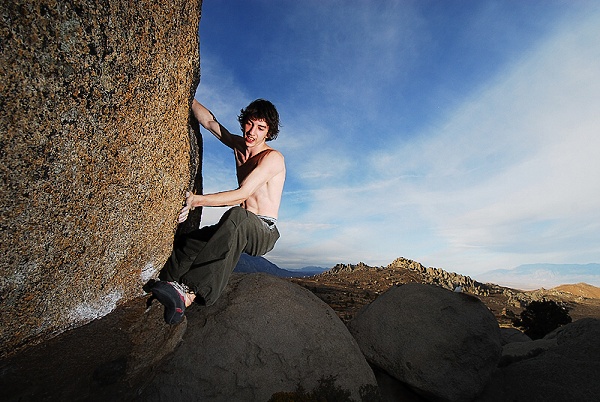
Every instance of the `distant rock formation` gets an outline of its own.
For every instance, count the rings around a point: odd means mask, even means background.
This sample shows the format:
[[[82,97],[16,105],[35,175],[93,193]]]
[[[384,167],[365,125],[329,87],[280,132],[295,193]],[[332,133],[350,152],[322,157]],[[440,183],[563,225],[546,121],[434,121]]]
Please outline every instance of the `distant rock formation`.
[[[435,286],[413,283],[391,288],[380,296],[349,323],[349,328],[368,361],[402,382],[407,384],[431,400],[456,401],[469,401],[474,399],[484,388],[492,373],[496,368],[501,355],[501,339],[499,326],[495,318],[480,300],[467,294],[448,291]]]
[[[210,307],[194,307],[187,312],[188,326],[182,345],[178,348],[170,362],[163,367],[141,397],[145,402],[171,400],[175,394],[179,400],[223,401],[266,401],[275,393],[296,390],[299,385],[308,390],[314,389],[320,379],[335,376],[337,385],[351,393],[354,400],[358,400],[361,386],[376,386],[375,377],[355,341],[331,308],[307,290],[288,281],[261,273],[257,274],[234,274],[227,288],[216,304]]]
[[[369,266],[362,262],[357,263],[359,264],[337,264],[332,268],[328,271],[324,272],[325,275],[332,275],[340,273],[346,273],[355,271],[359,270],[382,269],[378,268]]]
[[[141,284],[157,272],[170,253],[177,213],[196,168],[191,157],[189,108],[198,80],[198,28],[201,1],[176,0],[167,2],[153,2],[81,0],[76,2],[15,0],[2,2],[0,61],[0,173],[3,187],[0,196],[1,227],[0,280],[0,357],[15,349],[106,315],[118,305],[141,294]]]
[[[322,275],[333,277],[337,275],[364,272],[393,272],[404,271],[419,274],[417,282],[430,284],[450,290],[456,290],[478,296],[487,297],[495,295],[502,295],[506,297],[509,305],[518,308],[524,308],[533,301],[542,301],[551,296],[562,296],[567,293],[575,295],[582,299],[598,297],[600,289],[586,284],[565,285],[552,289],[542,289],[527,291],[503,287],[496,284],[479,282],[467,276],[444,270],[440,268],[426,267],[416,261],[401,257],[384,267],[373,267],[361,262],[357,264],[338,264],[328,271],[324,272]],[[401,283],[389,283],[390,287]]]
[[[335,275],[341,273],[347,273],[359,271],[378,270],[406,270],[418,273],[422,277],[424,282],[448,289],[453,290],[459,287],[464,291],[472,294],[481,295],[489,295],[489,286],[472,280],[470,277],[446,271],[440,268],[426,267],[415,261],[400,257],[395,260],[386,267],[373,267],[361,262],[357,264],[338,264],[328,271],[323,273],[325,275]]]
[[[569,293],[582,298],[591,298],[600,299],[600,288],[590,285],[586,283],[579,283],[575,284],[564,284],[550,290],[557,292]]]
[[[465,292],[477,295],[486,296],[491,292],[489,286],[473,280],[470,277],[446,271],[440,268],[426,267],[415,261],[400,257],[389,264],[387,268],[404,268],[422,274],[426,284],[427,283],[442,287],[449,290],[454,290],[459,287]]]

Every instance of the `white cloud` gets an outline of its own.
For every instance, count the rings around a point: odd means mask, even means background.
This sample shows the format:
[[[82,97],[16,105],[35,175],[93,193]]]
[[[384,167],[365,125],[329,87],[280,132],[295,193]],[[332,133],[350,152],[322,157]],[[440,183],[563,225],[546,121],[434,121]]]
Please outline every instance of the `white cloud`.
[[[491,258],[493,252],[515,250],[522,259],[535,258],[539,260],[546,256],[568,260],[578,259],[580,246],[597,248],[591,242],[599,235],[596,224],[582,233],[583,223],[600,219],[600,182],[597,178],[600,171],[600,162],[594,150],[600,149],[600,136],[596,135],[600,122],[600,117],[594,111],[600,107],[600,66],[599,47],[595,40],[595,27],[588,25],[581,28],[577,36],[570,34],[548,42],[545,46],[526,60],[492,88],[473,101],[479,113],[466,112],[471,116],[466,122],[450,123],[450,129],[442,133],[442,140],[454,159],[451,170],[465,170],[478,155],[494,154],[497,149],[489,139],[468,135],[467,145],[458,149],[450,146],[446,139],[460,137],[473,121],[482,121],[480,133],[501,133],[502,129],[498,117],[510,118],[510,130],[499,141],[508,151],[497,155],[503,162],[499,169],[488,171],[465,186],[464,180],[448,180],[462,190],[450,204],[443,203],[435,210],[429,211],[431,218],[439,222],[439,233],[451,244],[487,249]],[[448,154],[434,143],[433,147],[444,157]],[[481,165],[496,168],[495,164],[483,160]],[[447,187],[441,187],[440,196],[448,191]],[[443,171],[444,164],[433,167]],[[455,214],[448,213],[453,207]]]

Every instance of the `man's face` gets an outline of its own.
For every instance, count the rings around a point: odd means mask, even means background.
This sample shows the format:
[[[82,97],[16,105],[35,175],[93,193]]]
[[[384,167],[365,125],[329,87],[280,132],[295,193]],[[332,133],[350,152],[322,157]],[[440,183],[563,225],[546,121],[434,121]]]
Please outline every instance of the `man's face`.
[[[253,147],[264,143],[268,135],[269,127],[267,123],[263,120],[253,119],[248,119],[244,125],[244,137],[247,147]]]

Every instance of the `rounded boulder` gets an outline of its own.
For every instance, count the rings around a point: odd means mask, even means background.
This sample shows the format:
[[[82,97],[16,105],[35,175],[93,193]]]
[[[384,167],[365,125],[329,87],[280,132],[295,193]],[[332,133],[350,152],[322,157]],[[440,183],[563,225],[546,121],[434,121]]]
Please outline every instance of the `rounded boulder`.
[[[267,401],[276,393],[296,391],[299,386],[308,391],[316,388],[323,379],[335,378],[336,387],[349,391],[354,399],[359,400],[361,386],[377,386],[374,374],[351,335],[333,310],[309,291],[291,282],[262,273],[254,274],[234,274],[224,292],[214,305],[207,307],[195,305],[186,311],[188,327],[182,343],[169,363],[160,370],[142,396],[145,401],[199,400],[206,401]]]
[[[472,296],[434,286],[413,283],[391,288],[359,313],[349,324],[350,331],[356,339],[368,361],[384,370],[389,374],[410,386],[429,399],[451,401],[471,401],[481,392],[498,362],[501,355],[500,331],[496,319],[480,300]]]

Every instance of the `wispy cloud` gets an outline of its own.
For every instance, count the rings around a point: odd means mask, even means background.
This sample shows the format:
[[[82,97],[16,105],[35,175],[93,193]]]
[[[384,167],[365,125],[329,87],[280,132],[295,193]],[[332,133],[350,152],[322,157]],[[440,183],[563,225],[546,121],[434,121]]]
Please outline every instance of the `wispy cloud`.
[[[311,234],[315,242],[297,242],[293,221],[282,240],[275,257],[283,261],[289,252],[305,254],[307,264],[332,261],[332,255],[345,254],[345,261],[352,262],[352,257],[377,264],[383,263],[403,254],[440,266],[456,267],[467,273],[537,261],[584,262],[588,259],[598,259],[600,249],[592,243],[600,234],[599,222],[600,160],[596,155],[600,145],[600,118],[597,112],[600,105],[600,48],[597,41],[599,20],[597,15],[585,21],[569,21],[562,30],[483,85],[443,120],[438,121],[411,140],[388,141],[388,148],[366,152],[356,163],[363,177],[374,181],[355,183],[339,172],[350,171],[348,161],[336,163],[339,184],[311,194],[312,204],[302,218],[313,217],[322,222],[337,222],[339,230]],[[317,153],[309,161],[322,157],[315,167],[327,166],[327,158],[335,163],[330,153]]]

